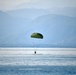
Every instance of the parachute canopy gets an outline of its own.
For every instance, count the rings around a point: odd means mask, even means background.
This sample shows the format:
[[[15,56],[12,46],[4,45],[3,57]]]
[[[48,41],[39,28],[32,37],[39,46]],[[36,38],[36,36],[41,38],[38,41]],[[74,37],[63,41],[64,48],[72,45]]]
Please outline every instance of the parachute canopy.
[[[43,39],[43,35],[40,33],[34,33],[30,36],[33,38]]]

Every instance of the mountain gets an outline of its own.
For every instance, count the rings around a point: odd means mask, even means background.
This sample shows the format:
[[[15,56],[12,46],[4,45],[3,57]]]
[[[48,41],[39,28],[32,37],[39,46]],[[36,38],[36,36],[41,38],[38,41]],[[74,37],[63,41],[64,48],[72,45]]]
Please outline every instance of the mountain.
[[[66,0],[61,1],[47,0],[30,0],[30,1],[20,4],[14,7],[13,9],[17,9],[30,8],[42,9],[46,9],[55,7],[59,8],[68,7],[76,7],[76,2],[74,1],[70,1],[68,0],[66,3]]]
[[[14,17],[24,18],[28,18],[33,19],[39,17],[37,16],[47,15],[45,14],[50,14],[50,12],[48,10],[42,9],[29,8],[24,8],[26,9],[20,9],[7,11],[7,13]]]
[[[51,1],[51,0],[34,0],[34,1],[29,1],[29,2],[27,2],[20,4],[14,7],[12,10],[21,10],[20,12],[18,12],[21,15],[20,13],[23,13],[21,12],[22,11],[21,9],[26,9],[26,12],[25,12],[26,15],[28,15],[27,13],[27,11],[28,13],[30,12],[31,14],[29,14],[30,15],[33,14],[36,9],[42,9],[45,10],[49,12],[49,14],[58,14],[58,15],[65,15],[65,16],[76,17],[76,4],[73,3],[70,4],[70,2],[68,3],[68,1],[67,2],[66,1]],[[31,11],[28,10],[27,9],[30,9]],[[42,11],[42,10],[39,10]],[[31,11],[33,11],[31,12]],[[38,12],[39,13],[39,11]],[[32,9],[32,10],[31,9]],[[23,10],[24,11],[24,10]],[[29,11],[29,12],[28,12]],[[36,13],[35,14],[36,14]],[[16,14],[17,15],[17,14]],[[43,15],[44,15],[44,14]]]
[[[31,33],[35,32],[39,32],[43,34],[44,35],[44,39],[41,41],[40,42],[40,43],[49,45],[52,46],[50,45],[59,46],[67,46],[72,47],[72,46],[76,47],[76,32],[75,34],[76,30],[76,26],[75,28],[76,22],[76,18],[66,16],[51,14],[53,15],[48,14],[50,15],[45,15],[37,18],[33,21],[32,22],[30,28],[31,26],[30,30],[31,29],[29,33],[27,34],[30,34],[29,37],[31,34]],[[36,40],[35,43],[37,42]]]
[[[51,7],[53,5],[55,8],[55,5],[51,4],[54,3],[49,0],[32,0],[34,1],[29,1],[18,5],[13,8],[14,9],[12,10],[17,9],[30,8],[42,9],[46,9]]]
[[[39,16],[45,15],[48,14],[54,14],[67,16],[72,17],[76,17],[76,7],[71,7],[57,8],[58,7],[54,8],[56,7],[52,8],[43,9],[33,8],[25,8],[13,10],[8,11],[6,12],[13,16],[17,17],[21,17],[32,18],[33,19],[38,17]]]
[[[72,17],[76,17],[76,7],[67,7],[59,8],[55,7],[57,8],[48,8],[48,12],[49,10],[51,14],[56,14],[68,16]]]
[[[18,33],[22,32],[22,30],[25,30],[26,26],[28,23],[29,21],[30,23],[30,19],[26,18],[21,18],[13,17],[8,14],[5,12],[0,11],[0,46],[1,46],[6,42],[8,42],[9,45],[9,43],[7,39],[10,39],[11,37],[15,38],[14,37],[18,35],[16,34],[20,34]]]
[[[8,30],[8,29],[10,25],[11,19],[12,19],[7,13],[0,11],[0,43],[2,38],[3,40],[3,38],[9,34],[7,34]],[[9,28],[9,30],[10,30],[10,29]]]
[[[11,26],[12,32],[11,29],[10,31],[8,26],[8,30],[10,35],[11,36],[6,37],[3,42],[0,42],[1,43],[0,46],[3,47],[76,47],[76,17],[71,17],[59,15],[51,14],[47,14],[49,15],[43,15],[38,17],[33,20],[32,20],[25,25],[26,24],[21,25],[21,23],[18,27],[18,24],[17,27],[12,25],[16,25],[15,22],[18,20],[14,19],[16,20]],[[38,32],[42,34],[43,34],[44,38],[42,39],[35,39],[30,37],[32,33],[35,33],[33,32]],[[23,20],[19,21],[21,20],[18,21],[19,23]],[[1,38],[0,41],[2,41]]]

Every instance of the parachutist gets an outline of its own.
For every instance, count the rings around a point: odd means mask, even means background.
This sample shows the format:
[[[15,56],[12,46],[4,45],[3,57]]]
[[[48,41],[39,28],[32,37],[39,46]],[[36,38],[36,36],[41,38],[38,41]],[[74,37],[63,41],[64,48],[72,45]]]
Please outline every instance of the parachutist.
[[[36,54],[36,51],[33,53]]]
[[[31,38],[42,39],[43,39],[43,35],[40,33],[35,33],[37,32],[31,34]],[[38,52],[34,51],[34,55],[35,54]]]

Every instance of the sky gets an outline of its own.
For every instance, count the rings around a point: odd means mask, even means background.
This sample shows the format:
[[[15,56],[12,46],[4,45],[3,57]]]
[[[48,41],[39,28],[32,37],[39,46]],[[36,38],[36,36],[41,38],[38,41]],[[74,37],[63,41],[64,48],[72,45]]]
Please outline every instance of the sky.
[[[0,0],[0,9],[4,11],[6,11],[13,8],[14,7],[20,4],[25,3],[31,1],[29,0]]]
[[[10,10],[17,6],[18,5],[29,2],[30,4],[30,2],[34,3],[38,3],[42,4],[42,6],[48,5],[50,7],[76,7],[76,0],[0,0],[0,10],[5,11]]]

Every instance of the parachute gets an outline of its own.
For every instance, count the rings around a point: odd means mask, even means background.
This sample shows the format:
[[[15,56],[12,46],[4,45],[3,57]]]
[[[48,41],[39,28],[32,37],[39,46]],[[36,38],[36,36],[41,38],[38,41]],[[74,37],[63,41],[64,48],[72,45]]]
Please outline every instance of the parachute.
[[[43,35],[40,33],[33,33],[31,36],[31,38],[43,39]]]

